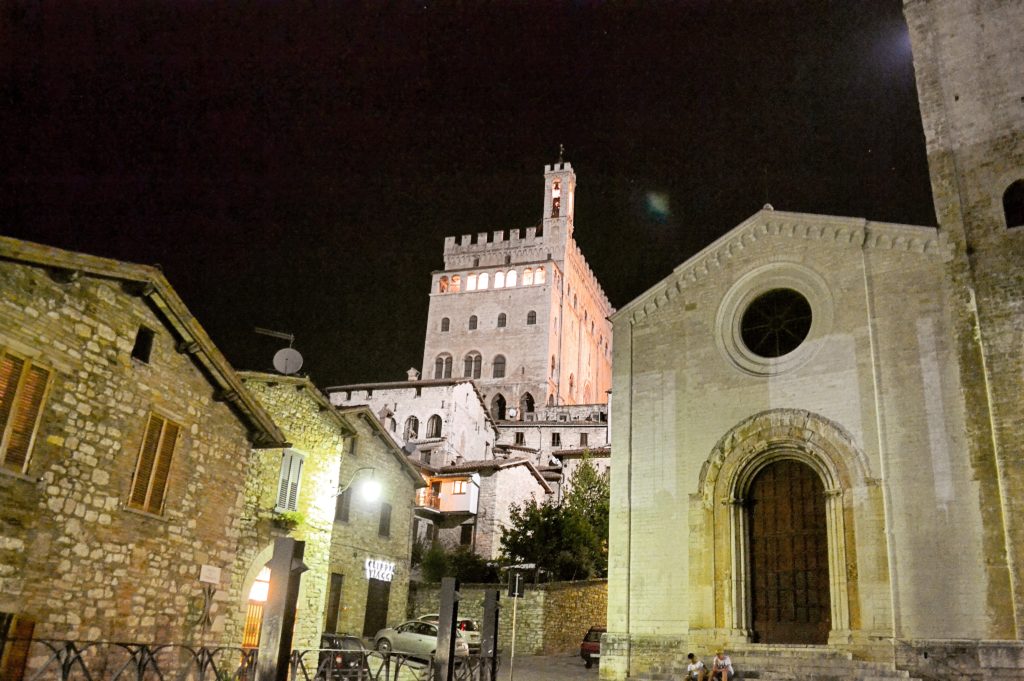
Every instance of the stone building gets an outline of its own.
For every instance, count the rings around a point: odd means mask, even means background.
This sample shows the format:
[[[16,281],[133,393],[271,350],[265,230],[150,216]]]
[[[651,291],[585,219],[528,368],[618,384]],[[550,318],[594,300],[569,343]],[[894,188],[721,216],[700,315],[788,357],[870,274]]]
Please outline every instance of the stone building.
[[[913,43],[939,225],[937,229],[763,209],[686,262],[613,316],[616,352],[608,626],[602,657],[602,678],[618,679],[679,670],[687,650],[727,646],[741,666],[769,669],[785,665],[775,646],[797,645],[802,662],[847,678],[895,677],[897,668],[928,679],[1020,678],[1023,668],[1021,579],[1024,410],[1024,306],[1024,110],[1020,102],[1024,80],[1024,4],[912,0],[904,4]]]
[[[494,420],[528,418],[538,405],[604,403],[611,380],[611,336],[608,318],[613,309],[573,237],[576,178],[570,163],[560,161],[545,168],[542,220],[534,227],[445,238],[444,269],[433,273],[422,371],[425,378],[442,379],[457,376],[475,379]]]
[[[284,446],[286,438],[241,381],[158,269],[109,260],[0,237],[0,570],[0,611],[17,617],[16,633],[43,638],[195,643],[221,639],[226,633],[235,573],[246,476],[256,449]],[[212,608],[205,614],[201,574],[214,588]]]

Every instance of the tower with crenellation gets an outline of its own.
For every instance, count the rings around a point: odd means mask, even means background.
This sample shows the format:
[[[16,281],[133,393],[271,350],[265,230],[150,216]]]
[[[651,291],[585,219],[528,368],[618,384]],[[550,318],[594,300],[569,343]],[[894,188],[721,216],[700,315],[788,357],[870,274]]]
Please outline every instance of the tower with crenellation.
[[[573,237],[576,177],[571,164],[562,160],[545,167],[542,218],[535,226],[519,229],[488,231],[444,239],[444,269],[433,272],[423,362],[423,379],[474,378],[493,417],[498,420],[530,420],[541,405],[605,404],[611,383],[611,329],[608,317],[614,310]]]

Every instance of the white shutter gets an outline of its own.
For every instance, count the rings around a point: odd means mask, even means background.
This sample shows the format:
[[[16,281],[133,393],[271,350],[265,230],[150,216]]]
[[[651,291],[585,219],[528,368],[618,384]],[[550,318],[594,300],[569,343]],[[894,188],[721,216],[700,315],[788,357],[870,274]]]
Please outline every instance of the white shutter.
[[[287,450],[282,453],[276,508],[280,510],[297,510],[297,503],[303,458],[298,452]]]

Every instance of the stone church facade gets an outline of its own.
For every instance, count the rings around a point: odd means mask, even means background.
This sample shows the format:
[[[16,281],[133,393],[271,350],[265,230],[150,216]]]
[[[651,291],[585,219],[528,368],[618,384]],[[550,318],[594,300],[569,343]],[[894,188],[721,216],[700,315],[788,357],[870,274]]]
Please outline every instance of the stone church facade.
[[[912,40],[939,229],[763,209],[683,264],[668,277],[613,316],[615,353],[608,626],[602,657],[602,679],[620,679],[685,667],[684,648],[704,652],[725,646],[741,664],[782,646],[801,645],[802,655],[868,660],[924,678],[1018,678],[1024,668],[1023,514],[1024,362],[1024,114],[1019,83],[1024,82],[1024,6],[1018,3],[910,0],[904,5]]]

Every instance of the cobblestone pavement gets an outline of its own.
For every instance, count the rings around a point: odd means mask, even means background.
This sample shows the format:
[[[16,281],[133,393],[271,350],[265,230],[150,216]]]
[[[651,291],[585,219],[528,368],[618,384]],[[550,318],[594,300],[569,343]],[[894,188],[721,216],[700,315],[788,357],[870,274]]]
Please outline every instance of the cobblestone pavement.
[[[569,681],[576,680],[597,681],[599,674],[598,666],[594,665],[591,669],[587,669],[582,659],[577,655],[566,655],[551,656],[516,656],[512,680],[509,679],[509,667],[507,658],[502,660],[498,676],[499,681]]]

